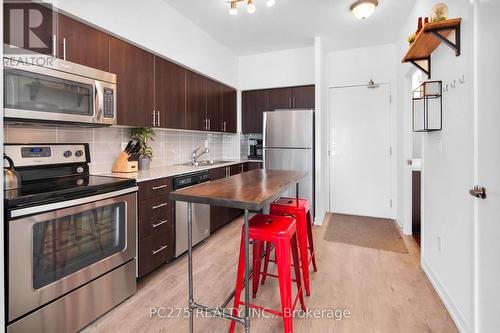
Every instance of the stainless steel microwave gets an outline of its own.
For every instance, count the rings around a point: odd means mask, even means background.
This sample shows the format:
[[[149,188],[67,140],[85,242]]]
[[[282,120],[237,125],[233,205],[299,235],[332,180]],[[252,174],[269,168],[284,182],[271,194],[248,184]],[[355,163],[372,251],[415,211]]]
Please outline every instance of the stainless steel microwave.
[[[4,59],[4,115],[6,123],[33,123],[59,125],[70,125],[94,127],[114,125],[117,121],[116,106],[116,75],[114,74],[58,59],[42,56],[33,61],[34,58],[7,56]]]

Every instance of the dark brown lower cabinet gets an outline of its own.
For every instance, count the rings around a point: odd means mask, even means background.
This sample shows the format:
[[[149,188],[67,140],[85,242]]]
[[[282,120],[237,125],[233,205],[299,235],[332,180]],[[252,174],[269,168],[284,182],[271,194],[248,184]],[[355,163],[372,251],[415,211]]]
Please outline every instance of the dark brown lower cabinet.
[[[245,164],[245,171],[249,171],[258,169],[262,169],[263,167],[263,163],[261,162],[248,162],[246,163]]]
[[[138,274],[140,278],[144,276],[165,263],[172,260],[174,251],[174,225],[173,204],[168,198],[169,194],[172,189],[172,178],[164,178],[145,182],[139,183],[139,210],[138,214],[139,218],[138,230],[139,234],[138,239]]]
[[[243,214],[243,211],[239,209],[215,206],[211,206],[210,211],[210,232],[212,233],[216,231],[242,214]],[[225,167],[217,168],[210,170],[211,180],[215,180],[227,177],[238,174],[245,171],[245,163]]]

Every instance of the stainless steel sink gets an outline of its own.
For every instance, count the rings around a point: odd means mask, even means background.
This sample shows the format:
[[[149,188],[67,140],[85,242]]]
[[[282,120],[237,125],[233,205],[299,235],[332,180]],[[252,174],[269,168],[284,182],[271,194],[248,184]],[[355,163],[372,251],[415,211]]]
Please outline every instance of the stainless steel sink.
[[[207,166],[221,164],[230,163],[234,161],[216,160],[217,161],[211,160],[202,160],[204,161],[200,161],[193,163],[194,162],[189,162],[181,164],[181,165],[188,166]]]

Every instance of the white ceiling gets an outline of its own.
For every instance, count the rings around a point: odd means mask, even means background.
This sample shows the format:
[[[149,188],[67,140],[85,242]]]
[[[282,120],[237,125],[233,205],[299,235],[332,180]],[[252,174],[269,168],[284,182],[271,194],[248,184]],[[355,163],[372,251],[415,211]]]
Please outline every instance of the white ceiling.
[[[355,18],[350,11],[350,5],[356,0],[276,0],[276,5],[268,9],[264,0],[254,0],[257,11],[253,14],[248,14],[243,3],[239,3],[239,12],[237,16],[228,15],[229,6],[225,0],[163,0],[238,55],[246,55],[293,48],[312,46],[314,37],[319,36],[323,37],[325,48],[330,51],[362,47],[395,42],[405,21],[414,5],[416,0],[379,0],[379,6],[373,15],[368,19],[361,21]]]

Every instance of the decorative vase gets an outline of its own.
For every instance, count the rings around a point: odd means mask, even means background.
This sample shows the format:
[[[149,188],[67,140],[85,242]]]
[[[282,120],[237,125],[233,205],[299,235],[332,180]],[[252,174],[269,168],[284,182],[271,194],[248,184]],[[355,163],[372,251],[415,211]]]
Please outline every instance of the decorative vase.
[[[138,169],[141,170],[149,170],[150,168],[150,158],[139,158],[138,163]]]
[[[431,21],[435,22],[436,21],[446,20],[448,17],[448,7],[446,4],[442,3],[437,3],[439,4],[434,5],[432,9],[431,17]]]

